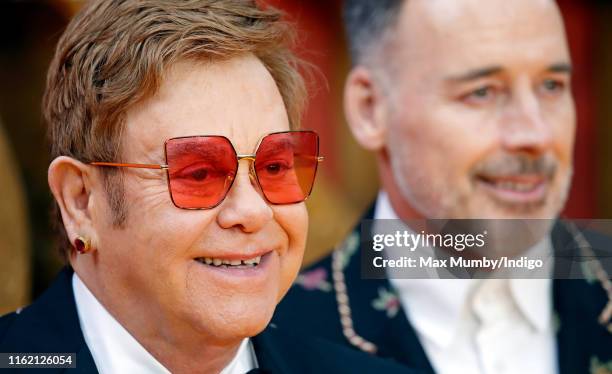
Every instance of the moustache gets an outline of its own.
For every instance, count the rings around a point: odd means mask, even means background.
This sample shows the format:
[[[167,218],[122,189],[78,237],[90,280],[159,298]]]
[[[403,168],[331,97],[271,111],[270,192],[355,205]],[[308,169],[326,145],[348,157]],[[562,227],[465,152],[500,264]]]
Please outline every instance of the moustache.
[[[517,154],[499,153],[478,163],[473,169],[473,175],[482,175],[493,178],[498,177],[503,177],[513,175],[534,175],[532,174],[542,175],[550,179],[555,175],[558,167],[558,161],[552,154],[548,153],[538,157],[530,156],[526,154]]]

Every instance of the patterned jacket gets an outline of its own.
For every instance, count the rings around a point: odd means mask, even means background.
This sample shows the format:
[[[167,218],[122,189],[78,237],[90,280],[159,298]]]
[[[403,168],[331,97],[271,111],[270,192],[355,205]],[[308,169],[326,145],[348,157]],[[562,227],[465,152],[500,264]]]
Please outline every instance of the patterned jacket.
[[[415,331],[401,305],[395,290],[387,279],[363,279],[361,275],[359,250],[361,241],[359,225],[331,254],[303,271],[292,288],[277,309],[273,322],[280,327],[298,329],[301,333],[314,335],[383,357],[391,358],[413,369],[419,369],[427,373],[435,373]],[[612,374],[612,307],[610,282],[602,282],[585,266],[583,279],[554,279],[553,284],[554,318],[556,329],[558,365],[560,374]],[[552,232],[551,237],[555,250],[574,250],[585,242],[576,243],[575,232],[557,222]],[[580,236],[591,243],[596,243],[592,248],[607,248],[608,254],[612,248],[612,241],[607,238],[585,235]],[[362,219],[371,219],[373,212],[372,208]],[[562,264],[555,264],[555,271],[561,270]]]

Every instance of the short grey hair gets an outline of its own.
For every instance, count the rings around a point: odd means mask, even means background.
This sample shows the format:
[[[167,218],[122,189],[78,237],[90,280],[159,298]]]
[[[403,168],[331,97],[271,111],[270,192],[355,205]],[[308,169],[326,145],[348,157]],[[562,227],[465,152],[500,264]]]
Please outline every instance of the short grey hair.
[[[353,64],[360,64],[365,62],[370,54],[378,52],[371,47],[379,46],[388,30],[395,26],[404,0],[344,0],[343,18],[351,56]]]

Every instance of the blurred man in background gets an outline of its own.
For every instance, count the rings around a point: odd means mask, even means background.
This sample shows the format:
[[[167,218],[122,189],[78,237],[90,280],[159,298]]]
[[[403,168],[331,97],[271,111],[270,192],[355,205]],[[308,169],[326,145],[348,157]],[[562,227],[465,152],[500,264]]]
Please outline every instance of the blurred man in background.
[[[556,218],[566,202],[572,171],[572,157],[576,120],[571,88],[571,63],[562,17],[554,0],[489,1],[457,0],[347,0],[345,7],[345,20],[354,64],[345,86],[345,113],[352,133],[361,146],[376,153],[382,187],[374,206],[362,219],[387,219]],[[517,279],[451,280],[361,279],[359,253],[359,227],[329,256],[305,271],[275,314],[276,324],[297,326],[298,320],[305,331],[431,372],[446,373],[579,373],[612,371],[612,286],[606,273],[590,280]],[[584,245],[584,236],[562,225],[556,225],[554,230],[543,233],[535,247],[548,254],[569,244]]]

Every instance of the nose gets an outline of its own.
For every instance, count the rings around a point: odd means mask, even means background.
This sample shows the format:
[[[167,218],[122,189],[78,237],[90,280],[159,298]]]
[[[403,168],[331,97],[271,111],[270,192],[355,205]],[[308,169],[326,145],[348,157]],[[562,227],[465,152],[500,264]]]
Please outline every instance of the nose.
[[[250,171],[249,166],[249,160],[241,161],[233,184],[225,199],[219,208],[220,210],[217,219],[219,225],[225,229],[236,227],[242,231],[250,233],[258,231],[268,223],[273,217],[273,210],[264,198],[254,177]]]
[[[544,153],[551,147],[553,138],[553,131],[552,124],[547,121],[543,116],[541,105],[536,92],[532,88],[529,82],[523,81],[516,89],[515,94],[512,98],[506,112],[501,132],[503,145],[508,151],[524,153],[536,156]]]

